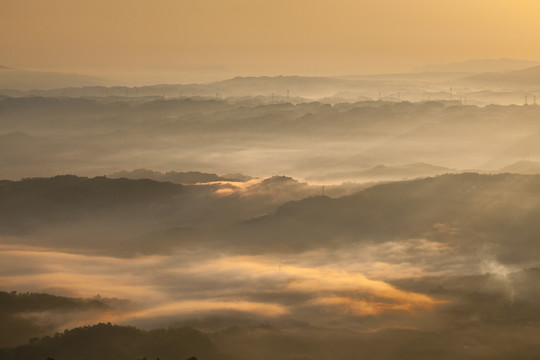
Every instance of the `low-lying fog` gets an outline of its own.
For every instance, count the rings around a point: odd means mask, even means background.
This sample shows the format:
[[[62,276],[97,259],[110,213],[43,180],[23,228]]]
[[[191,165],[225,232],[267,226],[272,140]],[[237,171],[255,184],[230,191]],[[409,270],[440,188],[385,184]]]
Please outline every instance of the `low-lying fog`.
[[[538,269],[540,198],[540,106],[467,105],[461,100],[407,102],[399,99],[349,102],[265,97],[196,98],[55,96],[4,97],[0,98],[0,324],[0,349],[19,346],[34,338],[81,326],[107,322],[147,329],[189,326],[203,331],[209,342],[230,359],[324,359],[362,354],[373,359],[406,358],[508,358],[512,353],[529,357],[540,352],[536,342],[540,321]],[[29,346],[0,352],[0,359],[14,359],[18,351],[32,351],[49,343],[33,339]]]
[[[270,102],[265,98],[227,99],[92,97],[6,97],[0,100],[0,165],[4,179],[71,174],[89,176],[108,175],[119,171],[143,168],[162,171],[201,171],[220,174],[241,173],[256,177],[283,175],[325,184],[347,181],[396,180],[464,170],[495,171],[520,161],[536,161],[540,160],[538,105],[512,106],[489,105],[484,107],[464,105],[457,100],[416,102],[370,101],[331,104],[305,101],[291,104],[285,100]]]

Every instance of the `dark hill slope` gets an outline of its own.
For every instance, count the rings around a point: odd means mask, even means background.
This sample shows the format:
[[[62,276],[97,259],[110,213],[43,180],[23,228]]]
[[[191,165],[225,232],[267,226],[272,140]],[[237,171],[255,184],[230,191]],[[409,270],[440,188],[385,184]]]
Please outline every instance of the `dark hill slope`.
[[[343,242],[384,241],[417,238],[425,238],[464,246],[490,243],[506,257],[525,256],[532,250],[540,247],[537,240],[540,236],[540,227],[537,220],[540,216],[540,176],[516,175],[512,174],[482,175],[473,173],[455,174],[417,180],[389,183],[372,187],[353,195],[334,199],[326,197],[314,197],[285,204],[272,215],[254,219],[239,225],[232,230],[230,238],[233,242],[245,244],[249,247],[279,249],[283,251],[300,250],[321,247],[334,247]]]
[[[50,178],[35,178],[18,181],[0,181],[0,231],[18,230],[32,227],[47,222],[64,222],[102,213],[119,212],[137,209],[142,210],[151,208],[153,204],[169,199],[182,192],[182,185],[148,180],[110,179],[103,177],[89,178],[67,175]]]

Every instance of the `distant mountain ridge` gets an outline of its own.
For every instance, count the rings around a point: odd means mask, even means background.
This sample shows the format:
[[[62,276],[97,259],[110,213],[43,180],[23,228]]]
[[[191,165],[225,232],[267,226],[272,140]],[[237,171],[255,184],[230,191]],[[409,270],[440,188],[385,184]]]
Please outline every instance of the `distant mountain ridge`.
[[[135,179],[149,179],[164,182],[170,182],[178,184],[189,184],[204,183],[220,181],[235,181],[242,182],[250,179],[250,177],[242,174],[231,174],[223,176],[219,176],[213,173],[205,173],[197,171],[179,172],[173,171],[165,172],[165,173],[157,171],[145,169],[137,169],[130,171],[125,170],[107,175],[108,178],[116,179],[120,178]]]
[[[472,60],[442,64],[430,64],[419,67],[414,70],[418,71],[455,72],[481,73],[519,70],[538,65],[540,65],[540,61],[534,61],[514,59],[506,59],[482,59]]]
[[[454,173],[459,170],[419,162],[415,163],[387,166],[382,164],[366,170],[361,170],[346,172],[341,172],[333,173],[311,178],[312,180],[321,181],[378,181],[399,180],[408,179],[438,175],[448,173]]]
[[[472,75],[465,78],[465,80],[487,84],[513,86],[524,86],[540,88],[540,65],[529,67],[524,69],[500,72],[488,72]]]
[[[0,66],[0,89],[14,89],[19,90],[42,89],[42,90],[49,89],[80,86],[93,86],[111,84],[110,80],[94,76],[71,73],[52,72],[44,71],[33,71],[17,69],[4,66]]]
[[[522,160],[506,166],[496,171],[499,172],[505,172],[519,174],[540,174],[540,162],[527,160]]]
[[[308,180],[321,182],[342,181],[392,181],[409,180],[418,178],[429,177],[446,174],[453,174],[467,172],[496,174],[505,173],[528,175],[540,174],[540,162],[528,160],[521,160],[498,169],[486,171],[475,169],[466,170],[456,169],[424,163],[415,163],[396,165],[378,165],[369,169],[345,172],[337,172],[308,178]]]

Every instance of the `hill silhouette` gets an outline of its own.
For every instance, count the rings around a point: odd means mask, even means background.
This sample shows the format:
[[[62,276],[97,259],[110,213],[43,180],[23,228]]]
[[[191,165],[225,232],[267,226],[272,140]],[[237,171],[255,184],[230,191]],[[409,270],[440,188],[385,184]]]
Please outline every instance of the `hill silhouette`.
[[[108,178],[146,179],[149,179],[164,182],[170,182],[178,184],[189,184],[204,183],[220,181],[244,181],[250,177],[240,174],[235,174],[227,176],[219,176],[213,173],[205,173],[197,171],[179,172],[174,171],[166,172],[165,173],[146,169],[137,169],[130,171],[122,171],[107,175]]]
[[[425,163],[410,163],[412,164],[392,165],[384,165],[382,164],[366,170],[361,170],[346,172],[333,173],[311,178],[310,179],[323,182],[326,181],[384,181],[410,179],[432,176],[447,173],[452,173],[457,172],[457,170]]]
[[[104,177],[87,178],[67,175],[50,178],[33,178],[20,181],[0,181],[0,229],[5,231],[30,228],[42,223],[59,221],[64,222],[83,217],[86,215],[132,208],[147,208],[149,204],[162,200],[169,199],[182,191],[182,186],[175,184],[150,180],[108,179]]]
[[[100,323],[92,326],[86,326],[67,330],[52,337],[47,336],[40,339],[33,339],[29,344],[10,349],[0,351],[0,360],[41,359],[52,358],[58,360],[66,359],[75,360],[115,360],[154,359],[159,358],[164,360],[175,359],[186,359],[192,357],[199,359],[227,359],[224,355],[220,354],[208,338],[199,331],[189,328],[162,329],[158,330],[145,331],[132,327]]]
[[[523,160],[511,164],[497,170],[497,172],[504,172],[520,174],[540,174],[540,162],[527,160]]]
[[[472,81],[495,85],[518,86],[524,86],[533,87],[538,86],[540,79],[540,65],[538,65],[519,70],[500,72],[495,72],[478,74],[467,77],[466,79]]]
[[[430,64],[418,68],[415,70],[422,71],[453,72],[484,73],[488,71],[493,72],[519,70],[534,66],[540,64],[536,61],[532,61],[515,59],[479,59],[477,60],[471,60],[459,62],[455,62],[446,64]]]
[[[37,89],[48,89],[72,86],[86,86],[104,84],[111,82],[105,79],[93,76],[69,73],[38,71],[31,71],[0,66],[0,83],[3,89],[16,89],[20,90]]]

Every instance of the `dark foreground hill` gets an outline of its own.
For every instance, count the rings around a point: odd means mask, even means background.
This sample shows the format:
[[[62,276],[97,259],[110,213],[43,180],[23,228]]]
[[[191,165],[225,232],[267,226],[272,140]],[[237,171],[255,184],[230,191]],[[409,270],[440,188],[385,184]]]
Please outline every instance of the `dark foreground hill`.
[[[29,344],[11,349],[0,350],[0,360],[44,359],[69,360],[112,360],[159,359],[165,360],[174,359],[184,359],[195,357],[202,360],[225,359],[216,349],[209,339],[199,331],[189,328],[164,329],[148,331],[139,330],[133,327],[99,323],[98,325],[81,327],[65,331],[52,337],[46,337],[39,339],[33,339]]]

